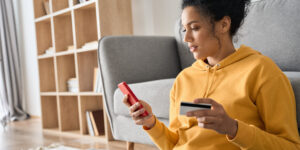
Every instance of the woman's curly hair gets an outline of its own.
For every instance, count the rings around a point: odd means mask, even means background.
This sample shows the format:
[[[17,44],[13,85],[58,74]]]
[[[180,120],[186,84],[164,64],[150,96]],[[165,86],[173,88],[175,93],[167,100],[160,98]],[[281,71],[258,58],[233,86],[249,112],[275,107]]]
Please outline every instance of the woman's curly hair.
[[[250,4],[250,0],[183,0],[182,3],[182,10],[187,7],[189,6],[193,6],[194,7],[203,15],[210,18],[210,22],[212,23],[214,30],[214,22],[221,20],[224,16],[228,16],[232,19],[231,20],[230,34],[232,38],[236,33],[240,26],[242,25],[243,21],[247,14],[248,10],[248,5]]]

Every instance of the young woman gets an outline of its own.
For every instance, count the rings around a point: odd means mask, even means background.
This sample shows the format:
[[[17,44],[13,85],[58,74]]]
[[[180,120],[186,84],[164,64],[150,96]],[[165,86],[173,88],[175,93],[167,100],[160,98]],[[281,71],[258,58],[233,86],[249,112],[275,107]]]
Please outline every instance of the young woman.
[[[170,93],[170,124],[168,128],[153,115],[150,106],[143,101],[132,106],[129,106],[126,95],[123,101],[129,107],[131,116],[137,125],[143,125],[144,129],[159,148],[165,150],[171,149],[178,150],[191,150],[195,149],[208,150],[233,150],[237,149],[270,150],[293,150],[300,149],[300,143],[296,119],[295,99],[292,88],[287,78],[272,60],[247,46],[243,45],[236,50],[233,45],[232,38],[236,33],[246,15],[249,0],[183,0],[182,7],[183,10],[181,18],[185,34],[184,40],[188,45],[196,61],[189,67],[185,69],[177,76]],[[179,115],[181,101],[212,104],[212,108],[208,110],[199,110],[188,112],[186,116]],[[140,116],[146,109],[150,114],[144,118]],[[139,105],[143,105],[144,109],[138,110]]]

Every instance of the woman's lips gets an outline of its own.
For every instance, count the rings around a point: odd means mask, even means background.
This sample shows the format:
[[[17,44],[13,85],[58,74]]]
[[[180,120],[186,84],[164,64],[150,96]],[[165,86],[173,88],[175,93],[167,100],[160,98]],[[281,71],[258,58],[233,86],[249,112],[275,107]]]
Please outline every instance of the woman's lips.
[[[189,47],[191,52],[195,52],[197,48],[197,46],[191,46]]]

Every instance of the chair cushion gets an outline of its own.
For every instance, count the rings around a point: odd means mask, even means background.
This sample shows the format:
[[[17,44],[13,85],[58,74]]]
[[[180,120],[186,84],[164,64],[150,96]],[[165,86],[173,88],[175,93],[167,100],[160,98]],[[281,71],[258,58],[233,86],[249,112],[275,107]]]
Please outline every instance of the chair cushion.
[[[154,114],[159,118],[164,118],[168,119],[169,117],[169,95],[175,78],[171,78],[173,79],[166,79],[151,81],[139,83],[129,84],[127,85],[130,87],[137,97],[139,99],[146,101],[152,108],[153,114]],[[117,88],[114,93],[114,112],[118,115],[130,116],[128,108],[123,104],[122,100],[124,96],[123,95],[121,91]]]
[[[300,9],[300,0],[260,0],[262,1],[253,2],[250,6],[248,15],[245,19],[244,26],[243,24],[237,34],[238,42],[234,44],[237,48],[241,44],[247,45],[261,52],[262,54],[267,56],[274,60],[279,67],[284,71],[300,71],[300,41],[299,43],[300,35],[300,19],[299,15]]]
[[[297,117],[298,127],[300,130],[300,72],[284,72],[290,81],[292,85],[296,100],[296,107]]]

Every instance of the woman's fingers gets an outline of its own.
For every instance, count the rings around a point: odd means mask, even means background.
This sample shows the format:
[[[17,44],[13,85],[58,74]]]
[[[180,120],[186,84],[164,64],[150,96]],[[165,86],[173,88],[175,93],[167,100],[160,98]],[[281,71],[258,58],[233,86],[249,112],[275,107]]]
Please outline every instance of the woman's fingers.
[[[126,106],[130,107],[130,105],[128,101],[128,95],[125,95],[123,98],[123,102]]]
[[[211,129],[215,130],[217,127],[215,126],[218,126],[220,120],[216,117],[199,117],[201,118],[197,118],[198,124],[198,126],[202,128]]]
[[[207,124],[217,123],[219,120],[217,117],[201,117],[197,118],[198,123],[202,123]]]
[[[152,115],[149,115],[145,117],[137,117],[135,121],[134,119],[136,125],[144,125],[147,121],[148,119],[152,117]]]
[[[199,99],[195,99],[194,102],[195,103],[202,103],[211,104],[214,109],[214,107],[218,107],[221,105],[212,99],[208,98],[197,98]]]
[[[139,116],[145,112],[145,108],[141,108],[143,109],[140,109],[132,113],[131,114],[132,117],[135,118],[139,117]]]
[[[140,107],[140,103],[138,102],[133,105],[129,107],[130,112],[131,114],[135,112],[135,110],[136,112],[139,107]]]
[[[188,112],[187,113],[186,115],[189,117],[197,117],[197,118],[205,116],[216,116],[216,114],[217,116],[216,111],[208,110],[197,110]]]

